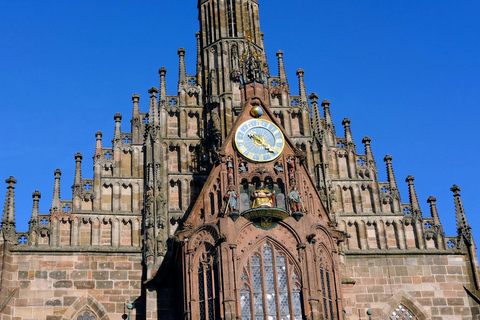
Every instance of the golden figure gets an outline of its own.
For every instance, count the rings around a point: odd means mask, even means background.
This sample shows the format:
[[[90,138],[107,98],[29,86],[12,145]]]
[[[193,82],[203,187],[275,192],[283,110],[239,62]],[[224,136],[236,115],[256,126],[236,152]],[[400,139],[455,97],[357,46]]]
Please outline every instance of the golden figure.
[[[274,194],[267,189],[262,184],[259,188],[255,190],[252,196],[254,198],[252,206],[252,209],[260,207],[273,207],[274,203]]]

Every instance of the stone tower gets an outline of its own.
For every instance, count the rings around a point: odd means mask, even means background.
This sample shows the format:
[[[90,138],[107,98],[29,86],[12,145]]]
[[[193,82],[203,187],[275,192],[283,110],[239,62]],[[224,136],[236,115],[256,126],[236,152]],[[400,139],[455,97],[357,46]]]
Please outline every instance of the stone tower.
[[[32,213],[28,232],[15,231],[15,178],[8,178],[5,204],[0,232],[0,320],[62,319],[101,320],[131,317],[135,319],[300,319],[323,320],[384,319],[480,319],[480,276],[474,242],[462,203],[458,185],[452,188],[458,231],[456,236],[445,236],[433,195],[428,199],[430,216],[423,216],[412,175],[405,178],[410,198],[402,202],[390,155],[384,157],[388,180],[380,182],[370,137],[362,138],[364,150],[359,152],[352,133],[350,119],[343,119],[343,135],[337,136],[328,100],[320,101],[316,93],[307,94],[303,70],[298,68],[299,93],[290,93],[282,51],[277,51],[278,75],[271,75],[259,22],[258,0],[198,0],[200,30],[197,34],[196,75],[187,75],[185,49],[178,49],[179,73],[177,95],[166,95],[166,68],[159,68],[160,85],[149,89],[145,112],[141,112],[140,95],[132,95],[131,132],[122,132],[122,114],[114,114],[114,133],[111,147],[103,146],[103,133],[96,131],[93,178],[86,178],[82,173],[83,154],[76,153],[71,201],[60,196],[61,170],[55,170],[52,203],[49,213],[39,213],[40,191],[33,192]]]

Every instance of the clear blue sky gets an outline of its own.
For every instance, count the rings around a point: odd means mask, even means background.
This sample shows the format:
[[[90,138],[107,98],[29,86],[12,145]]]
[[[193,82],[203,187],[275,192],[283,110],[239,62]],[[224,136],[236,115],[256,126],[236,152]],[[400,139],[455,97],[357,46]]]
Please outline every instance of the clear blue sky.
[[[449,189],[454,183],[460,185],[465,210],[477,241],[480,241],[480,206],[476,182],[480,180],[478,165],[480,157],[478,126],[480,118],[480,1],[399,1],[348,1],[340,0],[290,1],[260,1],[261,19],[272,74],[276,74],[276,50],[283,49],[292,94],[298,92],[295,69],[304,68],[308,93],[315,92],[323,99],[329,99],[338,135],[343,135],[342,118],[349,117],[358,152],[363,153],[362,137],[370,135],[381,181],[386,179],[383,157],[388,153],[393,156],[394,169],[404,202],[409,202],[405,176],[413,174],[424,215],[430,216],[426,198],[435,195],[446,235],[456,235],[453,196]],[[61,199],[71,199],[75,152],[84,154],[82,170],[83,178],[91,178],[96,130],[104,132],[104,146],[109,146],[114,132],[113,114],[123,113],[123,131],[130,131],[131,94],[140,93],[142,112],[148,109],[148,88],[158,85],[158,67],[167,67],[168,94],[175,94],[178,71],[177,48],[186,48],[188,74],[195,73],[195,33],[198,29],[196,0],[119,1],[63,1],[43,0],[5,1],[0,1],[0,78],[2,151],[0,157],[0,177],[2,181],[12,175],[17,179],[16,202],[17,230],[27,231],[32,206],[31,193],[37,189],[42,193],[41,212],[46,214],[51,204],[55,168],[62,169]],[[3,198],[6,191],[4,183],[0,194]]]

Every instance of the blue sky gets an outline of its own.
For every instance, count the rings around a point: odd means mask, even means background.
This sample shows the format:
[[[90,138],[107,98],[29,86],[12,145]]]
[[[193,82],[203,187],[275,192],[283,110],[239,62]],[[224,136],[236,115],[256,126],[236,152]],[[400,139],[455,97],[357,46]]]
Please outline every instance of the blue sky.
[[[463,204],[476,239],[480,242],[480,206],[475,183],[480,180],[478,165],[480,157],[478,126],[480,118],[480,21],[480,1],[377,1],[363,0],[295,1],[260,1],[261,28],[264,33],[271,73],[277,73],[276,50],[283,50],[292,94],[299,92],[295,70],[304,68],[308,94],[315,91],[322,99],[329,99],[338,136],[343,135],[342,118],[349,117],[358,152],[363,153],[362,137],[370,136],[381,180],[386,180],[383,156],[392,154],[395,173],[404,202],[408,202],[406,175],[413,174],[424,216],[430,216],[426,198],[434,194],[446,234],[456,235],[454,203],[450,188],[454,183],[460,186]],[[0,155],[0,179],[5,180],[12,174],[18,181],[16,188],[17,231],[27,231],[32,205],[31,194],[35,189],[43,193],[39,209],[46,214],[51,204],[55,168],[62,169],[61,199],[70,199],[76,152],[84,154],[82,173],[84,178],[91,178],[96,130],[103,131],[104,146],[109,146],[114,132],[113,114],[123,113],[122,129],[129,132],[133,93],[139,93],[141,109],[145,113],[148,108],[148,88],[159,85],[158,67],[167,67],[168,94],[175,94],[178,71],[177,48],[186,48],[187,73],[195,73],[195,33],[198,29],[196,0],[119,1],[84,0],[80,1],[0,1],[0,78],[2,151]]]

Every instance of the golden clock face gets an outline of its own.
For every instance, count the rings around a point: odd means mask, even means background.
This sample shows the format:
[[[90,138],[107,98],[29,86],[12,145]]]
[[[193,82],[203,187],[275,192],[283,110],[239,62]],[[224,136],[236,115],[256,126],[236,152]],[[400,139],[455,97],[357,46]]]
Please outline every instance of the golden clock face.
[[[240,125],[235,134],[235,141],[237,149],[242,155],[251,160],[259,162],[266,162],[274,160],[282,153],[285,143],[284,136],[277,126],[268,120],[258,119],[252,119],[246,121]]]

